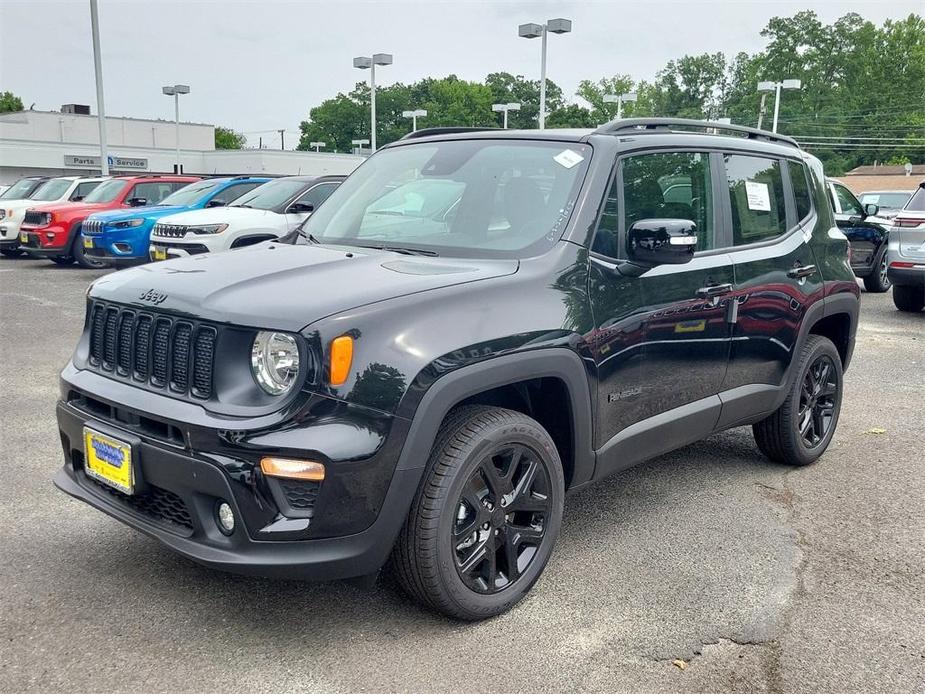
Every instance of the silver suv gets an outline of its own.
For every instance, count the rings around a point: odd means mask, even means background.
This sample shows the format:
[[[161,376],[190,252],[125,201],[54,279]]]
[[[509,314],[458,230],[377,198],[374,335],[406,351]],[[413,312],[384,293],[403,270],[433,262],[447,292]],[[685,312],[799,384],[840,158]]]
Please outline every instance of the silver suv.
[[[925,181],[923,181],[896,217],[892,220],[887,251],[888,276],[893,285],[893,298],[895,306],[901,311],[918,312],[925,308]]]

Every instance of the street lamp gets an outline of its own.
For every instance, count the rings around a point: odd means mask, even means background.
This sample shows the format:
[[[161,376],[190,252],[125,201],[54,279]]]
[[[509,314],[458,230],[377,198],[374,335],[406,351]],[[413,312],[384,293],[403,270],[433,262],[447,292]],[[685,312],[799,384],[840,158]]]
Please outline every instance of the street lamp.
[[[321,141],[314,141],[309,143],[309,146],[314,148],[316,153],[320,151],[320,148],[326,147],[326,143]]]
[[[765,100],[768,93],[775,92],[775,99],[773,119],[772,132],[777,133],[779,109],[781,94],[781,89],[800,89],[802,85],[800,79],[786,79],[781,81],[763,81],[758,83],[757,91],[762,93],[762,96],[759,113],[758,128],[761,129],[765,107]]]
[[[622,119],[622,108],[624,103],[631,103],[637,101],[637,92],[629,92],[619,95],[607,94],[603,95],[603,101],[606,103],[617,103],[617,112],[616,119]]]
[[[176,169],[175,173],[179,174],[182,173],[180,159],[180,139],[179,116],[179,109],[178,102],[180,94],[186,94],[190,93],[190,87],[187,85],[178,84],[171,86],[166,86],[162,87],[162,94],[174,97],[175,102],[176,148]]]
[[[371,102],[371,150],[373,153],[376,149],[376,105],[375,67],[389,65],[393,63],[393,55],[381,53],[375,54],[371,57],[357,57],[353,59],[353,67],[360,69],[370,69]]]
[[[569,33],[573,29],[571,20],[559,18],[549,20],[543,25],[532,23],[520,25],[518,29],[519,36],[527,39],[541,38],[541,67],[540,90],[540,100],[538,122],[539,129],[545,128],[546,76],[547,36],[549,32],[560,34]]]
[[[359,148],[360,154],[362,151],[362,146],[371,144],[369,139],[355,139],[350,142],[354,147]]]
[[[107,135],[106,128],[100,46],[98,8],[98,0],[90,0],[91,27],[97,100],[98,124],[100,143],[100,151],[101,175],[109,176]]]
[[[412,118],[412,132],[417,131],[417,117],[426,117],[428,114],[427,110],[423,109],[418,109],[416,110],[407,110],[402,112],[402,116],[406,118]]]
[[[507,103],[505,104],[492,104],[492,111],[497,112],[503,112],[503,128],[508,129],[508,111],[519,111],[521,107],[521,103]]]

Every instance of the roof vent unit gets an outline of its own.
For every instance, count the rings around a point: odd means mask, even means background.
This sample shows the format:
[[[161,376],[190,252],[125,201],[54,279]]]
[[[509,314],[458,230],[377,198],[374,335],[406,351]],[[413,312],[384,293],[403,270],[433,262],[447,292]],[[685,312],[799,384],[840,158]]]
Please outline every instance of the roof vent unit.
[[[61,113],[67,114],[90,115],[90,106],[81,104],[64,104],[61,108]]]

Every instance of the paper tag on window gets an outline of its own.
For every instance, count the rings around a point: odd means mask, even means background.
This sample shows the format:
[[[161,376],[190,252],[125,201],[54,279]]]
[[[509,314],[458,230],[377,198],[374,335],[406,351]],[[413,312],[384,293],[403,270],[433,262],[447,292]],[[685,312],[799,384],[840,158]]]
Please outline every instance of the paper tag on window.
[[[770,198],[768,184],[752,181],[746,181],[745,184],[748,209],[758,211],[770,211]]]
[[[565,168],[571,168],[583,161],[584,157],[569,148],[561,152],[554,157],[554,160]]]

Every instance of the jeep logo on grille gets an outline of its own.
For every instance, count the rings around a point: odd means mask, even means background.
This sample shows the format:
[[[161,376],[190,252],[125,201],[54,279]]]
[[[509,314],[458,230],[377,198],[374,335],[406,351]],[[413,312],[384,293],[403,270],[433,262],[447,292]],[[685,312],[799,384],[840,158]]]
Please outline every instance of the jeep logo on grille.
[[[151,289],[139,295],[139,300],[149,302],[155,305],[158,305],[162,303],[168,298],[168,294],[158,292],[153,289]]]

